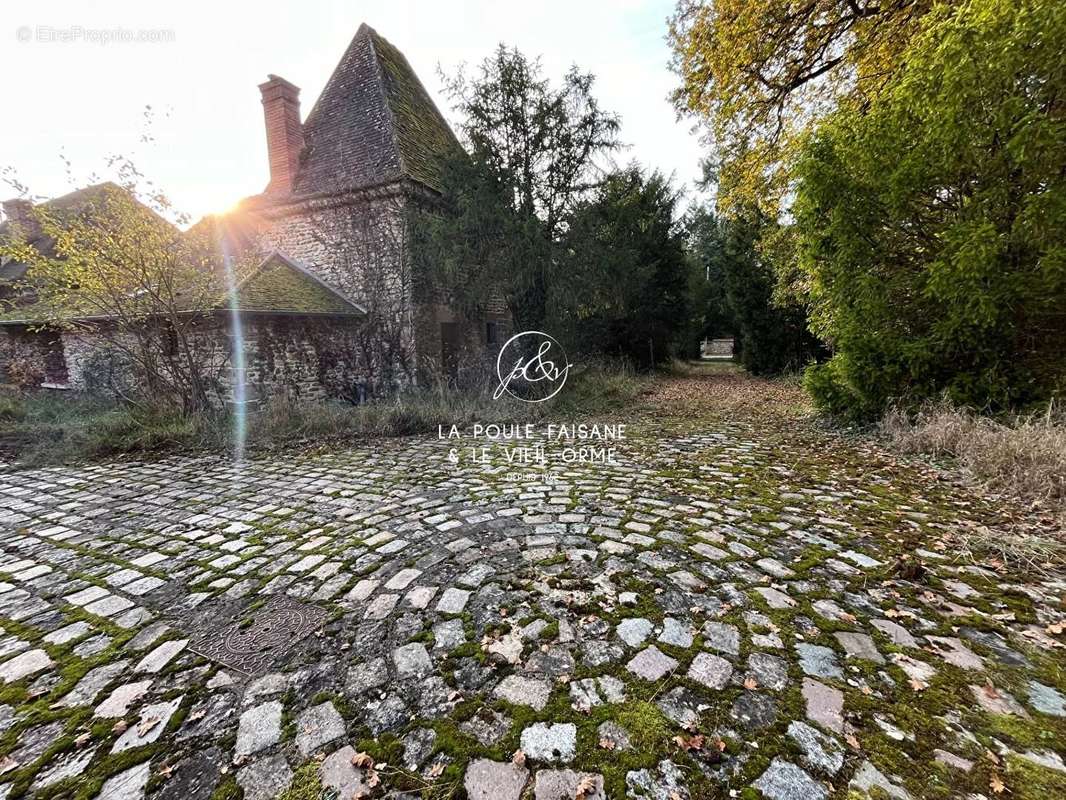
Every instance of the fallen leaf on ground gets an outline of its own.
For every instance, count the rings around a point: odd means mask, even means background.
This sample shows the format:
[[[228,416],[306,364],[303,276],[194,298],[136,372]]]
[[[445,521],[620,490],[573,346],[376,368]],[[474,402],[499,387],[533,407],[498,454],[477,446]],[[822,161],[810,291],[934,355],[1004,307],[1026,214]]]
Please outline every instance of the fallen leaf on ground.
[[[596,793],[597,789],[594,779],[590,776],[583,776],[577,786],[574,800],[587,800],[592,795]]]
[[[685,751],[698,750],[702,749],[704,742],[704,737],[701,733],[694,736],[688,737],[678,735],[672,738],[679,748]]]
[[[364,777],[364,781],[368,787],[373,788],[380,784],[380,777],[375,769],[372,766],[367,772],[367,773]]]
[[[365,752],[358,752],[352,756],[351,761],[352,765],[364,769],[372,769],[374,765],[374,759]]]
[[[137,730],[138,735],[142,737],[155,727],[161,722],[161,717],[153,716],[142,720],[138,725]]]

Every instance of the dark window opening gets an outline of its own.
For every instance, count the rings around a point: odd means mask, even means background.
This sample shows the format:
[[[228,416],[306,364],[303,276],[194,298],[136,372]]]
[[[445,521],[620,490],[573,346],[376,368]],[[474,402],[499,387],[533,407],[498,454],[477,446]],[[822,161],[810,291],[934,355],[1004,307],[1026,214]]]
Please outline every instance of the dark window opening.
[[[499,331],[498,333],[499,323],[492,321],[490,321],[486,323],[486,343],[489,345],[493,345],[498,344]]]
[[[441,360],[444,373],[453,382],[457,377],[462,340],[460,325],[453,322],[442,322],[440,326],[441,336]]]

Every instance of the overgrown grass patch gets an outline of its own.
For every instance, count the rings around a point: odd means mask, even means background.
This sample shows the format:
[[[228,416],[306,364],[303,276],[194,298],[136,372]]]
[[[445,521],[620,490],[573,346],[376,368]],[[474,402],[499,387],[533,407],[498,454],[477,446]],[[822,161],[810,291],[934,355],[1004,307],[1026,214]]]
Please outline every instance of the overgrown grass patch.
[[[991,490],[998,493],[1009,492],[1044,503],[1049,510],[1066,512],[1066,412],[1050,403],[1042,413],[995,419],[945,403],[925,405],[913,413],[898,408],[890,410],[880,422],[879,432],[896,450],[907,453],[954,459]]]
[[[383,437],[436,434],[439,426],[465,428],[476,422],[536,422],[548,418],[591,417],[630,407],[650,384],[651,378],[618,368],[588,367],[574,372],[559,397],[552,404],[528,404],[508,397],[492,399],[493,386],[486,386],[476,392],[443,389],[414,390],[357,407],[341,401],[298,402],[276,397],[249,409],[243,416],[246,449],[250,452],[348,442]],[[139,457],[182,451],[233,452],[240,418],[225,408],[188,414],[163,406],[130,405],[82,394],[1,386],[0,391],[0,458],[13,459],[23,465],[34,466],[104,459],[128,454]]]

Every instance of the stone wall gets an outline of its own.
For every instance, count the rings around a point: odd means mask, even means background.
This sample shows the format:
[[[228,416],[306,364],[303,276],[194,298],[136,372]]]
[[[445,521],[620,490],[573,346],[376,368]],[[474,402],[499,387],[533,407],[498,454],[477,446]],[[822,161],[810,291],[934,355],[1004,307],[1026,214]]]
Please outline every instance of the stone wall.
[[[268,223],[260,233],[260,249],[277,250],[292,258],[366,311],[367,324],[361,329],[359,346],[374,365],[379,379],[388,382],[394,388],[401,388],[413,382],[417,373],[419,356],[414,333],[414,282],[409,254],[409,235],[405,217],[408,200],[398,185],[375,192],[352,194],[336,198],[310,200],[258,210]]]
[[[255,401],[283,397],[291,400],[354,399],[360,395],[360,384],[365,397],[389,393],[382,371],[367,353],[360,318],[248,314],[242,318],[245,400]],[[0,328],[0,378],[36,387],[48,383],[90,393],[124,395],[138,391],[135,372],[117,341],[115,332],[32,332],[16,328]],[[217,316],[202,324],[190,341],[213,402],[221,406],[234,401],[239,373],[233,354],[236,339],[227,316]]]
[[[734,338],[722,338],[716,339],[704,340],[701,344],[701,357],[729,357],[733,355],[734,349]]]
[[[361,325],[357,318],[247,315],[242,326],[245,359],[244,376],[247,400],[265,400],[282,397],[292,400],[353,399],[358,395],[358,385],[362,384],[368,396],[385,392],[380,373],[369,360],[361,342]],[[231,359],[223,377],[227,401],[232,401],[239,376],[236,364]],[[232,331],[222,326],[213,334],[229,348],[234,344]]]
[[[68,382],[62,339],[58,332],[50,330],[32,330],[24,326],[1,326],[0,331],[0,382],[35,388],[43,384],[64,385]]]
[[[487,384],[495,374],[495,363],[500,348],[514,332],[509,314],[502,312],[490,313],[484,319],[470,320],[454,312],[449,306],[439,303],[417,304],[414,328],[418,351],[423,355],[419,363],[419,382],[430,385],[445,382],[465,388],[478,389]],[[454,346],[457,351],[451,363],[446,363],[444,335],[445,326],[456,325]],[[495,323],[495,341],[489,341],[488,322]]]
[[[358,384],[364,385],[367,395],[383,393],[380,374],[366,356],[360,341],[361,326],[358,318],[247,314],[242,316],[240,337],[244,355],[243,374],[234,355],[237,338],[227,317],[219,317],[199,332],[193,345],[201,353],[205,369],[215,387],[213,401],[224,405],[238,400],[237,383],[243,377],[246,402],[261,402],[282,398],[292,401],[335,399],[354,400],[358,395]]]

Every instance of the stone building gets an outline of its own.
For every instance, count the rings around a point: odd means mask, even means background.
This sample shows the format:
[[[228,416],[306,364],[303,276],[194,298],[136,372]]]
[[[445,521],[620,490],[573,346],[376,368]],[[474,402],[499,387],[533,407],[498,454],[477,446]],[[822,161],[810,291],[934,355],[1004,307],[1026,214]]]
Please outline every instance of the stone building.
[[[299,88],[275,75],[259,86],[264,110],[271,180],[263,193],[242,202],[236,212],[219,221],[235,252],[251,243],[260,250],[278,251],[296,260],[365,309],[369,328],[373,330],[372,383],[396,385],[453,374],[464,358],[494,357],[493,348],[501,344],[511,319],[500,301],[481,320],[462,319],[412,272],[408,213],[433,207],[440,190],[440,159],[461,146],[403,54],[369,26],[362,24],[307,117],[301,122]]]
[[[330,397],[358,400],[367,396],[368,357],[361,338],[365,316],[364,310],[281,253],[272,253],[255,266],[232,290],[220,288],[212,303],[186,313],[196,316],[187,345],[195,351],[209,399],[222,406],[240,399],[256,400],[281,394],[291,399],[324,399]],[[124,354],[131,350],[117,345],[122,336],[114,320],[103,316],[72,316],[61,325],[48,325],[37,318],[37,305],[26,305],[9,310],[0,317],[0,367],[4,381],[29,386],[126,395],[133,379]],[[242,358],[234,358],[239,348]]]
[[[382,394],[416,383],[453,377],[461,364],[490,362],[510,327],[502,302],[477,321],[459,317],[413,269],[409,220],[413,210],[433,210],[440,192],[440,159],[461,146],[402,53],[366,24],[360,27],[306,119],[301,118],[299,88],[275,74],[259,87],[264,112],[270,179],[263,193],[244,199],[231,214],[202,219],[189,233],[208,234],[217,244],[220,259],[259,264],[234,298],[221,296],[203,331],[205,364],[223,399],[231,399],[239,377],[259,397],[274,395],[349,397]],[[33,318],[34,282],[23,264],[0,264],[0,299],[7,307],[0,316],[0,380],[77,389],[96,389],[88,364],[99,367],[91,325],[75,331],[44,328]],[[6,223],[34,224],[25,200],[4,203]],[[101,187],[90,187],[49,203],[72,205]],[[108,319],[92,321],[103,331]]]

